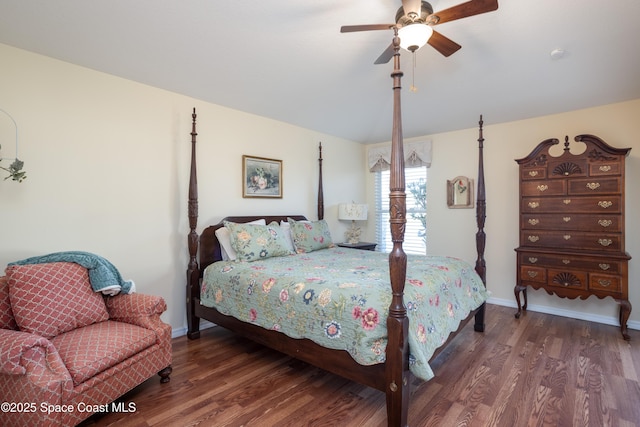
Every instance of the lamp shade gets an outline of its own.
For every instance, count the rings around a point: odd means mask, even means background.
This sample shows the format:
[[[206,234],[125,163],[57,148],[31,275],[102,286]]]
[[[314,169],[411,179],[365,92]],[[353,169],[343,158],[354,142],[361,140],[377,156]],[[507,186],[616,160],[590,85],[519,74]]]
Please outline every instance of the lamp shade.
[[[429,25],[422,23],[415,23],[404,26],[397,31],[400,38],[400,46],[405,49],[412,52],[416,51],[427,43],[433,32],[433,29]]]
[[[351,203],[349,204],[340,204],[338,207],[338,219],[342,220],[363,221],[367,219],[368,210],[368,206],[365,204],[359,204]]]

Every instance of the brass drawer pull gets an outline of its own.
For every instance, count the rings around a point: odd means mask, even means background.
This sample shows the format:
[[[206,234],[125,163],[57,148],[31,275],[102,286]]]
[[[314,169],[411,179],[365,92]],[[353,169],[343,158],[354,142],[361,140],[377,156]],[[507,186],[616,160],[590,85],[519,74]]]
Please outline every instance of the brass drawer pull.
[[[597,205],[605,209],[611,207],[613,203],[610,201],[599,201]]]
[[[562,237],[566,240],[567,240],[571,239],[571,235],[565,235]]]
[[[612,240],[610,239],[598,239],[598,243],[601,245],[606,247],[612,244]]]
[[[540,192],[543,192],[547,190],[548,188],[548,186],[544,184],[540,185],[538,185],[537,188]]]
[[[528,235],[528,240],[531,242],[537,242],[539,240],[539,236],[534,235],[530,235],[529,237]]]
[[[562,260],[563,264],[567,265],[570,264],[571,261],[568,259],[564,259]]]
[[[532,219],[534,218],[528,220],[528,222],[529,224],[534,226],[538,224],[539,222],[539,220],[537,219]]]
[[[599,167],[599,170],[603,172],[608,172],[612,169],[610,165],[603,165]]]
[[[528,205],[530,208],[534,209],[538,208],[540,204],[538,203],[540,202],[529,202]]]
[[[611,280],[603,279],[598,279],[598,284],[603,287],[607,287],[611,285]]]
[[[566,206],[567,205],[571,203],[571,199],[564,199],[563,202]]]
[[[596,182],[592,182],[594,183],[588,183],[587,182],[586,187],[591,190],[595,190],[599,188],[600,186],[600,184]]]
[[[527,271],[528,276],[531,278],[535,278],[538,274],[538,272],[536,271]]]
[[[598,219],[598,224],[602,226],[603,227],[608,227],[613,223],[611,222],[613,221],[609,220],[600,219],[599,221]]]
[[[606,270],[610,269],[610,264],[604,263],[600,263],[599,266],[601,269],[606,271]]]
[[[571,217],[564,217],[562,218],[564,222],[569,222],[571,221]]]
[[[529,176],[534,177],[536,177],[538,175],[538,171],[529,171]]]
[[[530,263],[535,264],[538,260],[538,258],[534,257],[530,257],[528,258]]]

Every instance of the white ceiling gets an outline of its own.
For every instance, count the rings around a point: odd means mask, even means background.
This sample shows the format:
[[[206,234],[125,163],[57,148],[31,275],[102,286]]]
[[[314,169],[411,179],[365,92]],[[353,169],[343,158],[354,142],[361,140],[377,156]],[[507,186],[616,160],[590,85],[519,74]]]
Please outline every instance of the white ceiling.
[[[340,34],[341,25],[393,23],[399,0],[0,0],[0,42],[89,68],[228,107],[363,143],[383,142],[391,139],[392,64],[376,65],[372,64],[393,39],[391,30]],[[640,98],[640,0],[499,0],[499,10],[439,25],[436,30],[462,45],[462,49],[446,59],[428,45],[416,52],[415,74],[411,55],[405,51],[401,60],[404,73],[402,114],[405,138],[473,127],[482,113],[487,125]],[[459,4],[463,0],[432,0],[435,12]],[[565,57],[555,60],[550,57],[551,50],[565,49]],[[415,94],[407,90],[412,83],[419,89]]]

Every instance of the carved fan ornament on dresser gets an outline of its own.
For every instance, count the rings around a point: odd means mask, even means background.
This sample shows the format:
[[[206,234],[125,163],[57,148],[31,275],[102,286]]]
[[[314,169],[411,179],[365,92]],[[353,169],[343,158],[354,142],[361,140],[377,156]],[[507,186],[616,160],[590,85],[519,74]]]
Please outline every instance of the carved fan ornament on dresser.
[[[560,141],[551,138],[542,142],[526,157],[517,160],[520,172],[520,243],[517,251],[517,281],[514,292],[518,308],[516,319],[527,307],[527,288],[543,289],[549,294],[571,299],[585,299],[593,295],[600,299],[611,297],[620,305],[619,316],[621,332],[625,341],[630,339],[627,329],[627,322],[632,309],[628,296],[628,261],[632,258],[625,250],[624,210],[625,206],[625,160],[631,149],[614,148],[594,135],[577,135],[574,140],[586,150],[578,154],[572,154],[571,149],[578,151],[580,147],[570,145],[569,138],[565,136],[564,149],[560,156],[554,157],[548,151]],[[521,293],[524,298],[523,305],[520,298]]]

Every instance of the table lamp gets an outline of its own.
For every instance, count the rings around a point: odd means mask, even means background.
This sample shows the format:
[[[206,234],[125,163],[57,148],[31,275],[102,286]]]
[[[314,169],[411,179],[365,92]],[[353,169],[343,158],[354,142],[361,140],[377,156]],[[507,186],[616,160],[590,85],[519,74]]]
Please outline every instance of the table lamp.
[[[344,233],[348,244],[358,244],[361,233],[361,229],[355,225],[355,221],[364,221],[367,219],[368,207],[366,204],[347,203],[338,205],[338,220],[351,220],[351,227]]]

